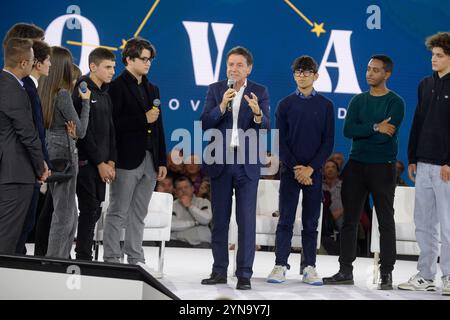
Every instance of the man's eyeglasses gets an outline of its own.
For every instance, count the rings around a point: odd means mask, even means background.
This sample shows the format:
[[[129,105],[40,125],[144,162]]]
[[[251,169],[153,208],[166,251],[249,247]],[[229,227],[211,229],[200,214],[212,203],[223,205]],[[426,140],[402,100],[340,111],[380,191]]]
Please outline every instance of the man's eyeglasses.
[[[313,70],[305,70],[299,69],[301,70],[296,70],[295,69],[294,74],[296,77],[300,77],[302,74],[304,77],[308,77],[315,73]]]
[[[150,63],[152,63],[152,62],[154,58],[142,57],[135,57],[140,60],[145,64]]]

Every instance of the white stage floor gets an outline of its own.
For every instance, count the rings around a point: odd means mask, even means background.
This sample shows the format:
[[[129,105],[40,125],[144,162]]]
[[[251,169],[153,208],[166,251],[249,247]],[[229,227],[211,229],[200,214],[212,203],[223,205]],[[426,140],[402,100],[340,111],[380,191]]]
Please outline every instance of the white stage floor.
[[[232,299],[247,300],[344,300],[430,300],[450,300],[450,296],[441,296],[440,288],[435,292],[413,292],[400,290],[384,291],[376,290],[376,286],[372,284],[373,259],[367,258],[357,258],[354,264],[355,286],[325,286],[317,287],[302,283],[299,273],[300,254],[291,254],[289,262],[291,267],[287,274],[287,282],[280,284],[270,284],[265,281],[274,264],[274,252],[257,251],[254,264],[254,272],[252,280],[252,290],[245,291],[235,290],[236,278],[231,276],[232,263],[230,263],[228,284],[208,286],[200,284],[201,279],[208,277],[213,262],[211,249],[166,248],[164,268],[164,277],[158,280],[181,299],[198,300]],[[398,260],[393,273],[394,287],[400,283],[408,280],[416,272],[416,262]],[[338,271],[338,257],[334,256],[318,255],[317,260],[317,269],[320,276],[330,276]],[[157,268],[158,247],[144,247],[148,266],[153,269]],[[441,287],[440,271],[437,278],[437,285]],[[26,245],[31,254],[34,245]],[[230,262],[233,259],[233,251],[230,251]],[[99,252],[102,257],[102,247]]]

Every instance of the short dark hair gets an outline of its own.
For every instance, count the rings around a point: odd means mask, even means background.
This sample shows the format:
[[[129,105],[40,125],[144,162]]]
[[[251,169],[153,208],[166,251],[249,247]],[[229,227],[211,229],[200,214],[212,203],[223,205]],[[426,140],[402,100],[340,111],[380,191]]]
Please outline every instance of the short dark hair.
[[[450,56],[450,33],[448,32],[440,32],[438,33],[433,35],[427,38],[425,43],[428,49],[432,49],[436,47],[438,47],[442,48],[445,53],[445,54]]]
[[[19,38],[10,38],[4,48],[4,54],[5,66],[12,67],[16,67],[22,60],[30,59],[29,54],[33,45],[33,41],[29,39]]]
[[[193,185],[192,181],[187,177],[185,176],[181,176],[177,178],[174,183],[175,189],[177,185],[180,182],[187,181],[192,187]]]
[[[37,38],[41,39],[44,37],[45,33],[43,29],[33,24],[23,23],[18,23],[14,25],[7,31],[7,32],[4,38],[3,43],[3,47],[5,47],[7,42],[12,38],[39,39]]]
[[[234,54],[241,55],[245,57],[247,62],[247,65],[253,65],[253,56],[251,52],[246,48],[241,46],[237,46],[228,51],[227,56],[227,61],[231,54]]]
[[[33,46],[34,56],[37,62],[39,62],[43,63],[51,54],[51,49],[49,45],[45,42],[40,40],[34,40],[33,42]]]
[[[336,161],[332,159],[328,159],[327,161],[326,159],[324,166],[329,162],[333,163],[335,166],[339,174],[340,169],[339,165]]]
[[[376,55],[372,55],[371,59],[374,59],[379,60],[383,62],[383,69],[387,72],[388,72],[392,73],[394,65],[393,60],[388,56],[384,54],[374,54]]]
[[[310,56],[306,55],[302,55],[302,56],[296,58],[292,64],[291,68],[292,68],[293,73],[294,72],[301,69],[304,70],[311,70],[315,73],[319,72],[318,71],[318,65],[316,61]]]
[[[89,64],[93,63],[98,66],[103,60],[106,60],[115,61],[115,56],[113,52],[105,48],[99,47],[95,49],[89,54],[88,62]]]
[[[122,61],[126,67],[127,63],[126,58],[128,57],[132,59],[139,58],[142,53],[142,51],[146,49],[150,51],[152,59],[156,57],[156,50],[154,46],[147,40],[139,37],[135,37],[128,40],[123,51],[122,52]]]

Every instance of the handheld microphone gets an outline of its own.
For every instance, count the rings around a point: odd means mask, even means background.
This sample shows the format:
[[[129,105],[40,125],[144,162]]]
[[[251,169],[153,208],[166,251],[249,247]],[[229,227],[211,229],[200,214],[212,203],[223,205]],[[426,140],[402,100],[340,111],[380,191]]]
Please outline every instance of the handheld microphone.
[[[153,100],[153,104],[152,108],[157,109],[158,109],[158,108],[160,105],[161,104],[160,99],[157,99],[157,98]]]
[[[84,81],[82,81],[79,85],[80,90],[83,94],[87,92],[87,83]]]
[[[233,89],[236,82],[236,80],[231,78],[229,79],[228,80],[227,84],[229,88]],[[227,111],[232,111],[233,100],[230,100],[227,104]]]

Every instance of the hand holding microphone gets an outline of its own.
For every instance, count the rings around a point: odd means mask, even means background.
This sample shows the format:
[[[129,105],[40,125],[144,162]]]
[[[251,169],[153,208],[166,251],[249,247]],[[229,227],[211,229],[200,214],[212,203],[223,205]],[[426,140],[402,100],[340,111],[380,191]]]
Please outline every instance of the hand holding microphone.
[[[79,91],[80,95],[83,100],[89,100],[91,95],[91,91],[89,90],[86,82],[85,81],[81,81],[79,85]]]
[[[158,119],[160,112],[159,108],[160,104],[161,103],[159,99],[154,99],[153,101],[153,105],[150,110],[146,112],[147,123],[154,123]]]
[[[234,98],[236,94],[236,90],[234,88],[236,82],[237,81],[231,78],[229,78],[227,84],[229,88],[229,89],[224,93],[222,103],[221,101],[220,108],[222,113],[226,112],[224,111],[226,110],[231,112],[232,111],[233,99]]]

